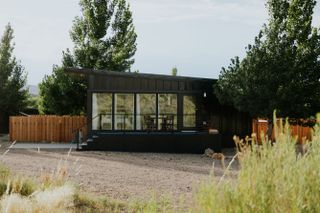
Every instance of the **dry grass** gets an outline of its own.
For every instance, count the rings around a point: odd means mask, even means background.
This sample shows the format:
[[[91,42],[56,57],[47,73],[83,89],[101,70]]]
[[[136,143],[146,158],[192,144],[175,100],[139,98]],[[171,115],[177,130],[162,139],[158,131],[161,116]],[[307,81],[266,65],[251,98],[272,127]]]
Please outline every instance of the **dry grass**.
[[[320,212],[320,169],[319,165],[320,159],[320,114],[311,141],[307,141],[297,150],[297,139],[291,136],[288,124],[276,126],[275,142],[265,140],[258,144],[254,135],[250,138],[240,139],[236,137],[234,138],[238,151],[227,165],[223,174],[220,178],[215,178],[213,172],[210,181],[203,183],[194,194],[194,199],[192,203],[175,203],[177,199],[165,198],[159,199],[155,197],[148,202],[138,201],[126,203],[121,203],[95,197],[81,192],[68,183],[70,167],[63,163],[59,164],[58,168],[50,173],[44,173],[38,181],[28,180],[11,175],[9,170],[3,167],[0,170],[0,187],[2,194],[0,202],[1,212],[133,212],[217,212]],[[231,168],[234,163],[240,164],[240,170],[236,180],[232,175]]]
[[[219,179],[213,178],[209,181],[202,184],[194,195],[194,202],[189,209],[177,208],[173,208],[174,202],[163,203],[158,200],[154,199],[147,203],[136,206],[135,212],[202,212],[206,213],[217,212],[225,213],[226,212],[286,212],[320,212],[320,169],[319,165],[320,159],[320,116],[319,114],[311,141],[305,141],[301,148],[297,143],[297,138],[291,136],[289,125],[280,123],[276,128],[276,135],[274,143],[266,140],[258,143],[255,136],[241,140],[237,137],[234,138],[238,151],[227,166],[225,172]],[[237,161],[240,165],[240,170],[235,182],[231,177],[230,168]]]
[[[316,126],[312,140],[304,144],[305,153],[297,152],[297,143],[296,138],[291,136],[288,124],[276,126],[276,139],[274,143],[270,141],[263,141],[259,145],[253,137],[251,145],[248,145],[247,141],[235,138],[236,143],[240,148],[237,156],[240,163],[241,167],[236,184],[232,183],[226,179],[217,183],[214,181],[203,184],[199,192],[196,196],[196,200],[197,206],[192,210],[195,212],[320,212],[320,169],[319,165],[320,159],[320,115]]]
[[[78,172],[79,168],[77,165],[72,165],[72,170],[68,164],[68,159],[71,152],[71,148],[65,159],[60,161],[56,169],[49,171],[42,171],[40,177],[36,179],[25,178],[18,175],[11,174],[9,169],[0,164],[0,212],[5,213],[33,213],[48,212],[52,213],[69,212],[123,212],[124,205],[121,203],[110,201],[85,194],[69,182],[70,171]],[[10,148],[3,153],[2,157],[10,151]]]

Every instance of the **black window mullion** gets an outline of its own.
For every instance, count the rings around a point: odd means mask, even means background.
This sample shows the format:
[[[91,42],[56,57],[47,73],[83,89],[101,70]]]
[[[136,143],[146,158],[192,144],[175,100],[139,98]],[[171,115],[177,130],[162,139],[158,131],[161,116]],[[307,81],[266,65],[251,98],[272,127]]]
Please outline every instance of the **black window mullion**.
[[[183,99],[184,95],[182,94],[177,94],[177,130],[180,131],[183,127],[183,122],[184,114],[183,103],[184,105],[183,101],[184,101]]]
[[[136,99],[137,94],[135,92],[134,94],[134,130],[136,130],[136,126],[137,116],[137,108],[136,110],[137,102],[137,97]]]
[[[158,100],[159,102],[159,98],[158,95],[160,94],[156,93],[156,130],[158,130],[158,121],[159,117],[158,119],[159,109],[159,103]]]
[[[115,95],[116,94],[112,93],[112,116],[111,114],[112,118],[112,130],[115,130]]]

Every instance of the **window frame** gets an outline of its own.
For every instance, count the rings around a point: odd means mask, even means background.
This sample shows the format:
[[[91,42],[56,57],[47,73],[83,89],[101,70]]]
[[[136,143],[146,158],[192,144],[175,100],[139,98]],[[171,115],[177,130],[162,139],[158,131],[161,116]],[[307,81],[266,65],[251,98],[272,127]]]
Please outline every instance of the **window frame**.
[[[174,118],[174,127],[172,131],[177,132],[175,131],[192,130],[197,130],[198,106],[198,99],[196,93],[184,93],[168,91],[155,92],[153,91],[139,91],[135,92],[125,91],[90,91],[91,97],[91,119],[93,115],[93,95],[102,93],[111,94],[112,98],[111,108],[111,112],[112,128],[106,130],[100,129],[93,129],[93,124],[91,120],[92,130],[93,131],[97,131],[120,132],[148,132],[145,128],[137,129],[137,124],[139,117],[137,111],[137,107],[138,95],[155,95],[156,101],[155,99],[156,105],[155,111],[156,123],[156,128],[153,132],[159,132],[164,131],[159,127],[160,122],[159,118],[161,113],[160,110],[160,96],[165,94],[172,95],[176,95],[176,108],[173,115],[177,118]],[[133,124],[132,128],[128,129],[116,129],[116,110],[115,104],[116,98],[114,97],[118,94],[127,94],[133,96]],[[195,101],[195,123],[193,127],[186,127],[184,124],[184,96],[190,96],[194,97]],[[169,132],[171,130],[166,130]]]
[[[182,101],[181,105],[183,106],[181,106],[182,112],[182,126],[181,124],[182,129],[187,130],[193,129],[192,130],[197,128],[197,96],[194,94],[182,94]],[[186,96],[193,97],[195,102],[194,104],[195,106],[194,118],[195,116],[194,125],[195,126],[185,126],[185,119],[184,121],[185,115],[185,99],[183,98],[188,97]]]
[[[114,108],[113,101],[113,93],[111,92],[92,92],[91,99],[91,127],[93,131],[112,131],[113,129],[114,122],[113,117],[113,112]],[[101,114],[93,115],[94,104],[93,97],[96,94],[106,94],[111,95],[111,102],[112,100],[111,107],[111,113],[109,114]],[[111,128],[109,129],[102,129],[102,125],[101,125],[102,120],[101,115],[111,116]],[[98,119],[99,120],[98,123],[97,127],[95,130],[94,127],[93,122]]]

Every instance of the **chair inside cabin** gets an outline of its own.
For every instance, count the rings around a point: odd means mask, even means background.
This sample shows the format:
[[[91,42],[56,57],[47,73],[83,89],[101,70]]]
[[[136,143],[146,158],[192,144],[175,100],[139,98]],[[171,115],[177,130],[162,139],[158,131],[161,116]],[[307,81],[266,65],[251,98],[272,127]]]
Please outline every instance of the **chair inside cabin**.
[[[144,115],[144,121],[146,126],[145,130],[150,131],[154,131],[158,128],[156,128],[155,118],[151,117],[150,115],[146,115],[145,117]]]

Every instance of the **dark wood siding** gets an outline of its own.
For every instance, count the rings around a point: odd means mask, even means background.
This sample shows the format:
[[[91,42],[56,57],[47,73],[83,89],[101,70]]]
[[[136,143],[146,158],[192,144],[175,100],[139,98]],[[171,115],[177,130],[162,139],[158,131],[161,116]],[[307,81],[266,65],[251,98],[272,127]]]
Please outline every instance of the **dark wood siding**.
[[[178,99],[179,103],[178,114],[182,112],[181,105],[181,99],[184,94],[191,94],[196,95],[198,104],[196,113],[197,117],[196,118],[197,127],[203,126],[204,121],[210,124],[210,128],[218,129],[221,134],[222,144],[225,147],[233,146],[232,136],[235,135],[245,136],[251,134],[251,118],[246,113],[242,113],[233,108],[233,107],[221,105],[214,94],[213,87],[216,81],[212,79],[182,78],[173,77],[172,79],[169,77],[147,77],[144,75],[132,77],[130,73],[128,76],[124,75],[119,76],[99,75],[90,75],[88,95],[88,122],[91,117],[92,103],[91,97],[93,92],[118,92],[141,93],[174,93],[178,94]],[[182,127],[182,119],[178,120],[178,126]],[[91,122],[89,122],[89,131],[90,129]],[[206,97],[204,97],[204,93],[206,93]]]
[[[202,92],[205,90],[210,90],[215,81],[210,79],[202,80],[194,81],[196,80],[186,80],[184,81],[180,80],[178,81],[174,79],[173,80],[167,79],[156,79],[140,78],[136,78],[119,76],[117,77],[111,76],[92,75],[90,78],[90,84],[89,91],[122,91],[145,92],[182,92],[180,93],[187,92]]]

